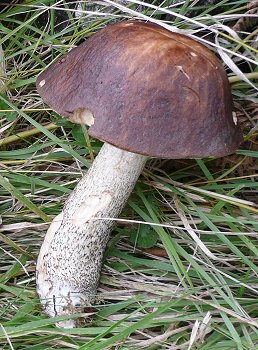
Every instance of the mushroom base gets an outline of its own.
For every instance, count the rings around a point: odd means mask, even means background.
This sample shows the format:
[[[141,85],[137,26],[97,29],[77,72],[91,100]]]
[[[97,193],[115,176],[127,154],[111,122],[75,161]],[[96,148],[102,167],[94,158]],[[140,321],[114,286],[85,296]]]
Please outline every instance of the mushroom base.
[[[145,164],[147,157],[121,150],[108,144],[104,144],[90,169],[80,181],[65,203],[63,210],[53,221],[48,230],[41,248],[37,264],[37,289],[44,311],[51,317],[77,314],[82,313],[93,303],[96,297],[104,250],[114,223],[113,218],[117,218],[124,206]],[[76,318],[58,322],[56,326],[68,328],[76,327],[83,320]]]

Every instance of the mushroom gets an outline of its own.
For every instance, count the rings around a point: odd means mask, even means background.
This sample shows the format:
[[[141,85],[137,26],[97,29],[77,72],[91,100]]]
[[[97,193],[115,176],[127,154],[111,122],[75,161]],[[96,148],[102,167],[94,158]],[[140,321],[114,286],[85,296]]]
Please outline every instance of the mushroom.
[[[148,157],[173,158],[199,158],[213,156],[220,157],[234,152],[242,139],[241,131],[232,115],[232,98],[227,76],[221,63],[210,50],[198,42],[184,35],[171,32],[158,25],[134,20],[114,24],[102,29],[93,36],[46,69],[37,79],[37,88],[45,103],[62,116],[76,123],[87,124],[89,135],[105,142],[103,146],[88,172],[82,178],[65,203],[63,210],[53,221],[48,230],[39,255],[37,265],[37,289],[44,310],[50,317],[80,313],[95,302],[104,251],[115,220],[119,215],[132,191]],[[71,319],[57,323],[61,327],[76,327],[81,320]]]

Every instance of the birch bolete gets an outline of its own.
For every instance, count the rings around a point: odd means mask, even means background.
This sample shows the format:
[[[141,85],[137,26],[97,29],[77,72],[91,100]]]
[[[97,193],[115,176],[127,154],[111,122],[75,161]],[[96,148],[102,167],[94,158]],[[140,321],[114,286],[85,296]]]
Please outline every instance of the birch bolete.
[[[101,30],[44,71],[37,80],[37,88],[45,103],[61,115],[77,123],[87,124],[89,135],[106,142],[89,170],[66,201],[62,213],[55,218],[47,233],[39,255],[37,266],[37,289],[44,310],[50,316],[61,316],[81,312],[95,301],[103,255],[113,224],[112,218],[117,218],[124,206],[143,168],[148,157],[175,158],[199,158],[213,156],[223,156],[234,152],[242,139],[240,129],[232,115],[232,98],[227,76],[221,63],[209,49],[189,37],[171,32],[157,25],[138,21],[128,21],[111,25]],[[69,320],[57,324],[63,327],[75,327],[79,321]]]

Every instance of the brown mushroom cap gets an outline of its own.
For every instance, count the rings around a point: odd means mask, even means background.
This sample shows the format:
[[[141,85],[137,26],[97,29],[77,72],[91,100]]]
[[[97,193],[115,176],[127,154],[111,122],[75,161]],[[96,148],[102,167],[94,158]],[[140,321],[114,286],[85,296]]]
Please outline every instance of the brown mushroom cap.
[[[235,151],[242,139],[240,128],[233,120],[231,92],[227,77],[222,65],[209,49],[189,37],[171,32],[157,25],[138,21],[127,21],[108,26],[71,51],[41,74],[37,81],[37,88],[44,101],[61,115],[74,121],[81,122],[85,119],[89,119],[89,135],[128,151],[153,157],[170,158],[198,158],[210,156],[224,156]]]

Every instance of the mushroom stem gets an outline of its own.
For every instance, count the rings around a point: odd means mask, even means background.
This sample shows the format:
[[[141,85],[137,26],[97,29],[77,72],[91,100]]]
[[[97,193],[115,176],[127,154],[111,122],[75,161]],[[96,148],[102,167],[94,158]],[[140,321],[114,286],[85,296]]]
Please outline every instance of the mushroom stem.
[[[100,218],[116,218],[123,208],[146,162],[148,157],[121,150],[105,143],[93,163],[92,167],[80,181],[65,203],[63,210],[53,221],[48,230],[41,248],[37,264],[37,289],[44,311],[51,317],[66,315],[83,312],[85,307],[92,305],[96,296],[103,255],[114,221]],[[76,320],[60,321],[57,326],[69,328],[77,326],[80,321]]]

